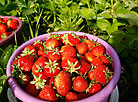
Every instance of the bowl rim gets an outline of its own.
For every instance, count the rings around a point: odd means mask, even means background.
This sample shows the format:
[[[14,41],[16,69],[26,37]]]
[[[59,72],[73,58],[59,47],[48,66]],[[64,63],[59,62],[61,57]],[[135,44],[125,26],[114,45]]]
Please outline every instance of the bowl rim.
[[[14,19],[18,20],[19,24],[18,28],[14,31],[11,33],[13,34],[11,34],[7,37],[4,39],[0,40],[0,45],[1,45],[5,44],[8,40],[13,39],[11,38],[15,35],[15,31],[17,35],[17,31],[18,33],[21,29],[22,25],[22,20],[17,17],[13,16],[0,16],[0,18],[7,18]]]
[[[100,102],[108,98],[108,97],[114,89],[116,86],[119,80],[121,71],[121,65],[120,60],[116,52],[112,47],[112,46],[102,39],[96,36],[86,33],[82,32],[70,31],[61,31],[57,32],[52,32],[52,34],[60,34],[69,33],[73,33],[73,32],[78,35],[84,35],[84,34],[89,37],[95,40],[96,38],[97,42],[101,43],[105,46],[106,50],[108,46],[109,53],[110,51],[111,56],[113,59],[114,60],[112,66],[117,67],[114,69],[114,73],[113,76],[111,80],[102,90],[95,94],[87,98],[81,100],[75,101],[73,102],[89,102],[91,100],[93,102]],[[11,77],[8,79],[9,84],[13,90],[13,93],[14,91],[16,97],[22,100],[23,100],[23,97],[22,96],[26,97],[26,99],[24,97],[24,101],[27,102],[28,102],[27,100],[30,99],[34,101],[35,102],[47,102],[49,101],[44,101],[40,99],[35,98],[28,94],[20,88],[20,87],[16,82],[11,76],[11,64],[18,53],[18,52],[22,51],[24,47],[30,44],[33,44],[34,41],[39,39],[42,38],[41,40],[43,40],[47,38],[50,34],[51,33],[48,33],[41,35],[30,40],[29,40],[23,44],[14,52],[10,58],[8,63],[7,66],[6,72],[7,76]],[[20,95],[21,94],[23,95]]]

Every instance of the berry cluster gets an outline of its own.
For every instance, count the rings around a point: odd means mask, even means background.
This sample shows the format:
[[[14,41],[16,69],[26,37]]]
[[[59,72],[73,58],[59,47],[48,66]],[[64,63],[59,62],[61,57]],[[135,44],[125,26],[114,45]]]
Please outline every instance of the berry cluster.
[[[0,40],[4,39],[10,35],[10,33],[11,35],[13,31],[14,31],[18,28],[19,24],[18,20],[5,17],[6,18],[0,18]]]
[[[106,49],[102,44],[92,40],[93,39],[88,39],[86,35],[77,35],[74,33],[65,33],[60,35],[58,34],[52,34],[48,37],[46,41],[37,40],[31,45],[26,46],[21,52],[15,59],[12,64],[12,74],[15,78],[19,85],[28,93],[33,96],[43,100],[54,101],[63,100],[67,102],[70,101],[78,100],[86,98],[98,92],[109,83],[109,82],[112,78],[113,74],[113,72],[111,69],[113,60],[112,60],[111,56],[106,54]]]

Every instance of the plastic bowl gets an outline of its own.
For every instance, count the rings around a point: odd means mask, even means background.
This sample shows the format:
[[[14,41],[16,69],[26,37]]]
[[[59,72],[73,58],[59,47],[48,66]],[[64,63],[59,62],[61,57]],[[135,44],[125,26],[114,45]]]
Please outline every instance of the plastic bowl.
[[[106,42],[103,40],[97,37],[86,33],[80,32],[74,32],[75,34],[80,35],[86,34],[86,37],[87,35],[89,39],[97,39],[97,42],[102,43],[105,47],[107,49],[107,53],[113,58],[113,62],[112,65],[113,71],[114,73],[112,78],[110,82],[100,91],[92,96],[89,97],[78,101],[74,101],[77,102],[106,102],[108,98],[116,86],[118,82],[120,77],[121,67],[120,61],[118,56],[114,49]],[[36,40],[40,39],[42,40],[46,40],[48,36],[50,36],[49,32],[48,34],[45,34],[34,38],[28,41],[23,44],[14,52],[10,58],[7,66],[7,70],[6,71],[8,77],[9,75],[10,79],[8,81],[14,93],[17,98],[24,102],[32,102],[30,101],[37,102],[49,102],[47,101],[41,100],[34,97],[28,94],[20,88],[20,87],[16,82],[14,78],[12,78],[11,71],[11,65],[18,53],[22,51],[24,47],[31,44]],[[57,33],[58,34],[71,33],[74,31],[61,31],[59,32],[53,32],[53,34]]]
[[[3,44],[8,44],[14,42],[12,41],[14,38],[15,33],[16,31],[16,35],[19,36],[20,33],[19,33],[22,27],[22,22],[18,17],[8,16],[0,16],[0,18],[7,18],[14,19],[18,20],[19,24],[18,28],[11,34],[9,36],[2,40],[0,40],[0,46],[5,45]]]

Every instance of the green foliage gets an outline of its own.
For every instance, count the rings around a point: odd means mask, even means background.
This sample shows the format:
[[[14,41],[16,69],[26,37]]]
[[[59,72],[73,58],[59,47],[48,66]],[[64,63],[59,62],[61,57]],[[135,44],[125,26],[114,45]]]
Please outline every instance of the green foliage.
[[[138,35],[137,31],[138,27],[138,0],[0,0],[0,15],[7,15],[16,16],[20,18],[23,22],[22,33],[24,38],[24,42],[39,35],[46,33],[50,31],[80,31],[92,34],[97,36],[103,39],[113,46],[120,58],[122,66],[122,74],[119,82],[120,98],[120,102],[125,102],[125,101],[129,102],[130,94],[133,96],[138,96],[138,95],[135,91],[135,88],[138,84],[138,79],[137,75],[138,71],[138,63],[137,65],[138,57]],[[8,45],[10,46],[2,47],[0,49],[0,76],[5,75],[5,71],[6,65],[11,55],[17,47],[14,47],[14,45]],[[133,97],[134,102],[138,101],[138,97]],[[1,91],[3,86],[0,86]],[[131,91],[127,90],[131,88]]]

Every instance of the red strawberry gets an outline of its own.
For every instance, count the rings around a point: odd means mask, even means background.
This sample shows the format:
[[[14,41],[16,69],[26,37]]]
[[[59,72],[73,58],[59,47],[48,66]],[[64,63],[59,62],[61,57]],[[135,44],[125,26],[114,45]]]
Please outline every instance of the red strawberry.
[[[75,91],[80,92],[86,91],[86,90],[88,87],[88,83],[86,79],[80,76],[77,76],[73,81],[73,88]]]
[[[91,50],[93,55],[99,57],[101,57],[105,52],[105,47],[101,44],[97,44],[97,46],[93,47],[92,50]]]
[[[112,74],[109,70],[108,67],[107,67],[104,65],[100,65],[98,66],[92,70],[88,73],[88,77],[90,80],[94,80],[104,85],[109,82],[109,78],[111,78]]]
[[[36,89],[36,86],[33,84],[28,84],[26,88],[25,89],[26,92],[31,95],[35,97],[39,94],[40,90]]]
[[[34,61],[34,56],[32,55],[25,55],[27,56],[22,56],[20,59],[20,68],[24,71],[30,71],[32,68]]]
[[[100,57],[95,57],[91,63],[92,65],[96,66],[103,65],[103,63]]]
[[[39,77],[42,73],[43,76],[44,72],[43,70],[46,65],[45,63],[49,61],[48,60],[47,57],[43,56],[40,56],[37,61],[36,61],[32,67],[32,72],[34,75]]]
[[[76,57],[76,52],[75,48],[70,45],[65,45],[61,47],[61,57],[62,61],[66,59],[68,59],[68,57]]]
[[[67,33],[65,33],[61,35],[61,42],[66,45],[68,44],[68,35],[70,34]]]
[[[88,97],[88,94],[85,92],[78,92],[80,93],[76,93],[79,95],[80,99],[83,99]]]
[[[7,22],[12,19],[6,17],[4,18],[3,19],[4,22],[7,26]]]
[[[78,44],[77,43],[76,48],[79,54],[85,54],[87,52],[88,48],[87,44],[84,42],[82,42]]]
[[[13,30],[16,30],[18,26],[19,25],[17,20],[13,19],[12,20],[8,20],[7,25],[7,26]]]
[[[45,62],[46,66],[44,68],[44,72],[47,77],[52,77],[58,74],[61,68],[60,69],[60,64],[58,62],[49,60],[49,62]]]
[[[9,26],[12,30],[16,30],[18,26],[18,24],[16,23],[11,22],[10,26]]]
[[[102,61],[105,65],[110,66],[112,64],[113,60],[114,59],[110,58],[112,57],[106,54],[104,54],[104,55],[100,57]]]
[[[34,80],[29,83],[34,84],[35,84],[37,90],[38,89],[42,89],[46,86],[45,85],[49,83],[49,78],[43,74],[41,74],[38,78],[37,76],[33,75],[34,79]]]
[[[78,36],[81,40],[85,40],[89,38],[84,34],[85,35],[78,35]]]
[[[0,24],[0,34],[3,33],[7,32],[8,28],[5,24]]]
[[[41,48],[38,52],[38,56],[43,56],[48,57],[48,51],[46,50],[41,50]]]
[[[47,49],[56,48],[59,46],[58,40],[55,38],[51,38],[47,39],[45,44]]]
[[[80,69],[80,64],[78,60],[78,59],[71,57],[69,57],[69,58],[63,61],[62,62],[62,66],[63,70],[65,70],[71,73],[76,72],[77,72],[78,69]]]
[[[80,99],[79,95],[76,93],[72,92],[68,92],[66,96],[65,97],[65,101],[68,102],[76,101]]]
[[[22,87],[26,87],[30,82],[30,76],[28,74],[24,73],[20,74],[17,80],[17,81]]]
[[[81,66],[79,70],[78,69],[79,74],[83,75],[89,73],[87,72],[91,69],[91,65],[87,62],[84,60],[79,60]]]
[[[66,95],[69,91],[71,88],[71,78],[69,73],[63,70],[59,72],[58,75],[57,74],[54,81],[54,85],[56,88],[58,93],[62,96],[66,96]]]
[[[39,40],[35,41],[34,41],[33,45],[36,49],[38,52],[40,49],[44,49],[43,42]]]
[[[68,36],[68,41],[70,45],[74,46],[80,43],[80,38],[74,33],[70,34]]]
[[[84,41],[87,45],[88,46],[88,50],[91,50],[95,45],[95,43],[93,41],[89,40],[84,40]]]
[[[49,51],[48,52],[48,59],[50,59],[52,61],[59,61],[60,59],[60,49],[56,48],[54,49],[53,49]]]
[[[92,53],[93,52],[89,51],[84,54],[84,55],[86,59],[88,62],[92,62],[95,57]]]
[[[102,88],[101,84],[97,83],[91,83],[90,82],[89,87],[86,92],[87,92],[89,96],[93,95],[101,90]]]
[[[32,55],[36,55],[37,51],[35,47],[31,45],[29,45],[25,47],[22,52],[21,56]]]
[[[20,66],[19,62],[20,64],[20,58],[16,58],[12,63],[12,64],[11,68],[13,72],[14,67],[18,66],[19,68]]]
[[[14,23],[18,24],[18,20],[14,19],[11,19],[11,22]]]
[[[53,85],[54,83],[54,81],[55,77],[50,77],[49,81],[49,85]]]
[[[58,99],[52,86],[53,85],[45,85],[45,87],[40,91],[39,96],[40,98],[44,100],[53,101],[58,100]]]

